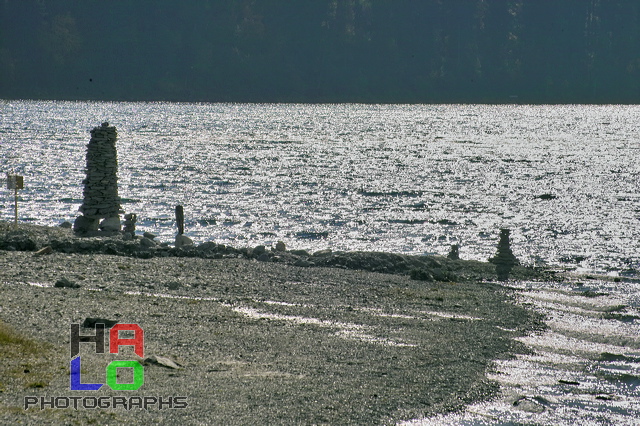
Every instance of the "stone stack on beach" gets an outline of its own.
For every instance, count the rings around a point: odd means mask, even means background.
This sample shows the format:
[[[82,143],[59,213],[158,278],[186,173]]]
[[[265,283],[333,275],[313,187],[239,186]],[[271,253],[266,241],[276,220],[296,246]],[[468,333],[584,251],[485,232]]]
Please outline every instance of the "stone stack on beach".
[[[118,194],[117,169],[117,156],[116,145],[117,133],[116,128],[105,121],[101,127],[94,128],[91,132],[91,139],[87,146],[86,165],[86,178],[83,182],[84,186],[84,200],[79,210],[83,215],[77,218],[73,229],[80,234],[99,230],[107,232],[115,232],[120,231],[120,215],[122,211]]]
[[[497,254],[492,258],[488,260],[496,265],[496,272],[498,279],[504,281],[508,280],[511,271],[513,267],[520,264],[518,260],[513,253],[510,246],[510,230],[502,228],[500,235],[500,239],[498,243]]]
[[[124,227],[123,232],[131,236],[135,236],[135,231],[136,227],[135,225],[137,221],[137,215],[132,213],[131,213],[124,215],[124,224],[123,222]]]

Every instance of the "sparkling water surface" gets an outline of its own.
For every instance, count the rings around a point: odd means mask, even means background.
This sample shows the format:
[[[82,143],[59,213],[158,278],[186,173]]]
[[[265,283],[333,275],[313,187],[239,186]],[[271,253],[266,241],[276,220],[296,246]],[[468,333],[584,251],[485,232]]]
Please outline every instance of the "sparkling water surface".
[[[499,227],[511,227],[515,253],[526,263],[568,264],[599,271],[627,271],[640,265],[640,242],[638,181],[640,137],[640,107],[630,106],[333,105],[129,103],[0,101],[0,172],[11,171],[26,175],[26,190],[21,192],[20,219],[48,225],[74,220],[81,202],[86,150],[90,129],[107,120],[118,128],[119,181],[124,210],[138,214],[138,229],[157,233],[160,239],[171,242],[175,233],[174,206],[185,205],[187,234],[197,242],[210,240],[244,246],[285,241],[290,247],[310,249],[326,248],[414,253],[446,253],[452,243],[460,243],[462,258],[485,260],[494,253]],[[12,219],[12,194],[4,190],[1,219]]]
[[[511,228],[513,251],[524,264],[569,268],[580,272],[603,273],[621,277],[621,283],[592,280],[582,287],[523,284],[522,301],[549,315],[550,332],[525,340],[537,353],[499,366],[495,379],[506,388],[502,402],[482,406],[466,417],[446,418],[442,424],[491,424],[510,421],[560,425],[564,415],[587,424],[631,424],[640,413],[639,370],[640,349],[638,320],[601,319],[602,309],[584,303],[614,301],[627,307],[623,314],[634,316],[640,304],[637,282],[640,257],[639,194],[640,106],[360,105],[129,103],[28,101],[0,101],[0,171],[25,175],[25,189],[20,192],[20,220],[49,226],[76,219],[81,202],[88,131],[106,121],[118,128],[119,190],[124,211],[138,214],[137,230],[155,233],[160,240],[172,243],[176,232],[174,209],[179,203],[185,207],[186,233],[197,242],[212,241],[242,247],[284,241],[289,248],[380,251],[420,254],[446,254],[451,244],[459,244],[463,259],[485,260],[495,253],[500,227]],[[13,219],[13,192],[0,189],[0,221]],[[518,409],[508,399],[509,392],[531,395],[532,412]],[[627,356],[626,361],[602,362],[598,358],[603,351]],[[623,381],[608,380],[601,369],[624,369]],[[589,289],[609,295],[587,300],[577,293]],[[558,384],[559,377],[580,377],[580,386]]]

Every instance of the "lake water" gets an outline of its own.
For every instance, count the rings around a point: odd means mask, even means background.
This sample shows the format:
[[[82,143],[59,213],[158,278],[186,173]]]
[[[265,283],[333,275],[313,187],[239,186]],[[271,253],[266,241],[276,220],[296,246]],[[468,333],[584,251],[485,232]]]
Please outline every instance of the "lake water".
[[[521,301],[549,315],[550,331],[523,339],[537,354],[499,363],[491,378],[503,384],[504,394],[500,400],[470,408],[465,414],[442,419],[442,424],[497,424],[511,421],[545,424],[632,424],[640,414],[640,321],[634,318],[640,307],[640,195],[638,191],[640,171],[640,106],[354,105],[131,103],[24,101],[0,101],[0,173],[14,172],[25,176],[25,189],[20,192],[20,220],[49,226],[76,219],[82,199],[86,146],[92,128],[106,121],[118,128],[119,190],[124,211],[138,214],[137,230],[155,233],[161,241],[173,242],[176,232],[173,209],[180,203],[185,209],[186,233],[197,242],[210,241],[238,246],[271,245],[282,239],[289,248],[382,251],[419,254],[446,254],[452,244],[460,244],[461,258],[485,260],[495,253],[500,228],[511,228],[513,252],[525,264],[574,269],[577,273],[612,275],[620,280],[577,279],[564,285],[521,283]],[[13,193],[0,189],[0,221],[13,219]],[[590,298],[583,295],[586,290],[607,294]]]

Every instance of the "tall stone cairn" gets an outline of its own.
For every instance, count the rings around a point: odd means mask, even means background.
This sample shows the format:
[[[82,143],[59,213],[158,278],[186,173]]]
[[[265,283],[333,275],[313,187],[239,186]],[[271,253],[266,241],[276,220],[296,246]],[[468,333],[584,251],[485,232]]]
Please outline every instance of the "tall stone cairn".
[[[120,219],[119,214],[123,213],[121,206],[121,200],[118,194],[117,169],[117,154],[116,147],[117,133],[116,128],[106,122],[90,131],[91,138],[87,146],[86,165],[86,177],[83,181],[84,187],[84,200],[79,210],[85,218],[80,220],[79,226],[74,228],[78,231],[90,231],[99,229],[105,231],[120,231]],[[98,224],[99,219],[105,220]]]
[[[514,266],[521,264],[511,250],[510,241],[510,230],[503,228],[500,233],[500,238],[497,249],[497,254],[492,258],[488,260],[496,265],[496,272],[498,279],[504,281],[508,280],[510,273]]]

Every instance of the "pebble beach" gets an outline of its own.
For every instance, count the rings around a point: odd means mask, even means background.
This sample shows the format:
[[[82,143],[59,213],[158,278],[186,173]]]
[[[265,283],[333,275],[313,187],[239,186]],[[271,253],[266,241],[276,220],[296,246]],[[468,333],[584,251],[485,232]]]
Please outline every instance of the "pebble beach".
[[[514,290],[497,283],[494,264],[425,256],[405,256],[376,253],[348,253],[292,254],[267,248],[260,261],[248,250],[225,247],[159,247],[122,248],[141,244],[142,236],[126,242],[121,236],[78,238],[68,229],[22,225],[16,230],[4,222],[0,228],[0,319],[4,334],[17,337],[1,340],[4,355],[0,375],[0,420],[4,423],[42,424],[131,423],[163,422],[189,424],[389,424],[461,409],[467,404],[493,397],[499,386],[486,378],[495,361],[528,350],[513,339],[543,328],[540,316],[513,302]],[[97,409],[24,406],[25,397],[59,398],[60,405],[79,392],[70,390],[69,324],[82,323],[88,318],[102,318],[127,324],[138,323],[145,332],[144,385],[135,391],[99,390],[98,396],[185,397],[186,408],[128,407]],[[114,359],[140,359],[131,351],[118,354],[95,354],[82,347],[82,383],[104,383],[104,368]],[[512,274],[533,279],[542,272],[516,266]],[[169,360],[172,364],[153,363],[154,359]],[[82,326],[81,335],[96,332]],[[421,274],[411,273],[420,265]]]

